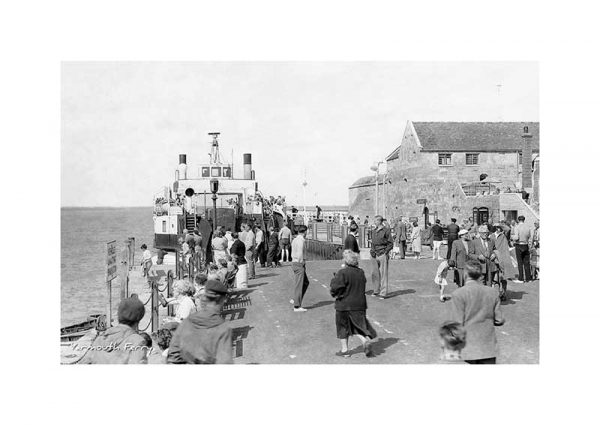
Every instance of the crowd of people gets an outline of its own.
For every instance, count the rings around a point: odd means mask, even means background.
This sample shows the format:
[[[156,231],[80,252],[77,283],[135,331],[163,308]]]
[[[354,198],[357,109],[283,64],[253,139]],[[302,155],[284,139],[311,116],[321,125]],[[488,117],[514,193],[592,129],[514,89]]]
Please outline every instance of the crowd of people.
[[[118,310],[118,325],[99,335],[94,342],[95,347],[110,347],[110,350],[93,349],[83,363],[232,363],[232,331],[225,323],[221,313],[226,299],[231,292],[247,288],[249,280],[256,278],[256,267],[279,267],[282,261],[291,263],[292,279],[290,302],[295,313],[307,312],[302,303],[310,284],[306,269],[305,245],[306,225],[298,226],[298,234],[295,238],[285,222],[281,228],[272,226],[266,231],[249,222],[242,224],[240,233],[219,227],[211,240],[212,260],[203,271],[192,278],[174,281],[172,298],[159,297],[162,307],[173,306],[173,315],[166,318],[159,330],[150,335],[137,331],[145,312],[144,304],[135,296],[122,300]],[[510,250],[515,250],[519,279],[512,279],[516,283],[530,281],[534,277],[529,267],[530,250],[539,250],[539,222],[531,232],[524,219],[521,215],[515,223],[492,223],[476,226],[465,223],[460,227],[454,218],[446,228],[448,235],[448,254],[443,259],[440,250],[445,231],[438,219],[431,227],[431,246],[434,260],[441,260],[434,280],[440,287],[440,302],[449,300],[444,291],[450,270],[458,287],[452,294],[452,317],[440,327],[441,362],[449,363],[495,364],[498,350],[494,327],[504,323],[500,302],[506,298],[506,280],[515,272]],[[343,263],[330,282],[330,294],[334,299],[336,333],[341,346],[336,356],[350,357],[349,340],[353,335],[360,339],[365,356],[373,357],[372,343],[378,336],[367,316],[367,278],[359,263],[358,224],[351,219],[348,235],[344,242]],[[370,296],[384,300],[389,297],[389,261],[391,253],[400,245],[405,254],[408,243],[418,258],[424,238],[418,223],[397,222],[391,225],[378,214],[373,221],[370,252],[372,266],[371,283],[373,290]],[[181,239],[182,251],[187,255],[200,255],[204,242],[198,232],[187,232]],[[143,244],[142,269],[147,274],[151,264],[149,250]]]

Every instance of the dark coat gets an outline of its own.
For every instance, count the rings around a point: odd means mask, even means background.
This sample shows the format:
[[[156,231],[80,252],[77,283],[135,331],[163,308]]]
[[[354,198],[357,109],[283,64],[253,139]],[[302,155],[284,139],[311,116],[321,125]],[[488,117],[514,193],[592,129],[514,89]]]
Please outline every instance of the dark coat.
[[[344,250],[348,249],[354,251],[352,252],[360,253],[360,250],[355,236],[351,234],[348,234],[344,242]]]
[[[363,270],[356,266],[347,266],[338,271],[330,283],[330,292],[332,296],[336,298],[335,307],[336,311],[366,311],[367,305],[365,293],[366,285],[366,278]]]
[[[457,240],[458,238],[458,233],[460,230],[459,226],[454,223],[452,223],[447,226],[448,234],[448,239]]]
[[[454,267],[460,269],[464,269],[464,267],[468,257],[468,250],[464,246],[463,242],[460,239],[453,242],[451,251],[450,260],[450,264]]]
[[[215,308],[207,308],[191,315],[180,324],[172,338],[167,359],[167,363],[211,364],[218,363],[233,363],[232,348],[232,330]]]
[[[487,248],[486,250],[481,239],[481,238],[477,238],[469,243],[469,258],[475,260],[479,261],[482,266],[482,273],[486,274],[488,270],[493,273],[496,269],[494,263],[489,260],[493,252],[494,248],[494,244],[492,240],[487,241]],[[479,255],[483,255],[485,259],[483,261],[479,259]]]
[[[236,260],[237,265],[241,264],[245,264],[247,263],[245,257],[246,252],[246,248],[244,243],[238,239],[236,239],[233,243],[230,249],[230,253]]]

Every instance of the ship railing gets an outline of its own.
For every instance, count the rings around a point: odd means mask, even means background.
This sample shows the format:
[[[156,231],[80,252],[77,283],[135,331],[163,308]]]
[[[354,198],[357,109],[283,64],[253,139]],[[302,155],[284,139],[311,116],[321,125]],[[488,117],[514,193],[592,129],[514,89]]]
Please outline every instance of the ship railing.
[[[343,244],[349,232],[349,226],[346,224],[342,224],[312,221],[314,222],[309,223],[307,234],[307,239],[332,243]],[[367,225],[358,225],[358,236],[357,241],[360,248],[369,248],[371,244],[371,228]]]

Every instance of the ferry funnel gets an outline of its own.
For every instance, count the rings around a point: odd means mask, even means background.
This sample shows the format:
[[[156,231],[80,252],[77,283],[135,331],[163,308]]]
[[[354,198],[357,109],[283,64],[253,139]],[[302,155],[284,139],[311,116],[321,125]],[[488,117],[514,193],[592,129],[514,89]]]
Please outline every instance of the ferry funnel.
[[[177,168],[178,172],[179,179],[183,180],[187,179],[187,166],[186,162],[187,158],[186,159],[186,154],[180,154],[179,157],[179,164]]]
[[[243,178],[247,180],[251,180],[252,178],[252,155],[249,153],[244,153],[243,156],[243,166],[244,176]]]

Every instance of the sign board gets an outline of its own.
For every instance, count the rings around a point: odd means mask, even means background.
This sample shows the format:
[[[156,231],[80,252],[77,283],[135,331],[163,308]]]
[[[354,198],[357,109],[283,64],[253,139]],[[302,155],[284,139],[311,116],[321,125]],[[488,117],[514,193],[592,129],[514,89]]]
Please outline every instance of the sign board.
[[[417,199],[416,203],[419,204],[426,204],[427,202],[427,200],[425,199]]]
[[[106,281],[109,282],[113,280],[113,279],[117,277],[117,256],[116,241],[112,241],[107,243],[107,268]]]

